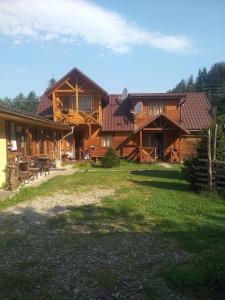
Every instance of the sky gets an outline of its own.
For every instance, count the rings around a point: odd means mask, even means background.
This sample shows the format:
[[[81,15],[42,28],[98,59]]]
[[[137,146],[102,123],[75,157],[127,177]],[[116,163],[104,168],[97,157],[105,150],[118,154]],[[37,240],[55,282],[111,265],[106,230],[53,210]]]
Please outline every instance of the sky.
[[[212,64],[225,60],[225,0],[138,0],[22,0],[0,0],[0,97],[14,97],[21,92],[27,95],[31,90],[41,95],[44,91],[51,77],[59,79],[75,66],[85,73],[110,93],[120,93],[126,87],[129,92],[165,92],[173,87],[183,78],[187,78],[192,74],[196,76],[200,67],[210,68]]]

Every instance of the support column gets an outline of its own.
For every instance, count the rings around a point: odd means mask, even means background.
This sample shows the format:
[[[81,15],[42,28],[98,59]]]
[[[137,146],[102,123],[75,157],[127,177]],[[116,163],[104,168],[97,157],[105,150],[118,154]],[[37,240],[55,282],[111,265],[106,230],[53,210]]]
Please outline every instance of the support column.
[[[57,120],[56,115],[56,97],[55,92],[53,92],[52,97],[53,111],[53,115],[54,121],[57,121],[56,118]]]
[[[140,162],[142,162],[142,153],[143,139],[143,132],[141,129],[139,133],[140,145],[140,151],[139,149],[140,153]]]
[[[76,75],[76,114],[78,117],[79,111],[79,92],[78,83],[78,79]]]

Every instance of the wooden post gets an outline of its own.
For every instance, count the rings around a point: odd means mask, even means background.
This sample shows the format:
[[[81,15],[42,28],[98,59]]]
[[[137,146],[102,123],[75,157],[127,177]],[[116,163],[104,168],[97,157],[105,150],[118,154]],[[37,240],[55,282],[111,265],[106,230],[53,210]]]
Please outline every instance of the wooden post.
[[[142,162],[142,153],[143,139],[143,132],[141,129],[139,133],[140,141],[140,162]]]
[[[78,117],[79,109],[79,92],[78,83],[78,79],[76,75],[76,114]]]
[[[141,129],[140,131],[140,145],[141,149],[143,145],[143,133]]]
[[[55,92],[53,92],[52,96],[52,100],[53,112],[53,116],[55,122],[56,120],[56,99]]]
[[[213,147],[213,160],[216,160],[216,153],[217,139],[217,134],[218,126],[219,125],[215,124],[214,134]]]
[[[212,191],[212,166],[211,151],[211,129],[208,129],[208,181],[209,191]]]
[[[99,101],[99,115],[98,119],[99,125],[103,126],[102,125],[102,108],[101,101]]]

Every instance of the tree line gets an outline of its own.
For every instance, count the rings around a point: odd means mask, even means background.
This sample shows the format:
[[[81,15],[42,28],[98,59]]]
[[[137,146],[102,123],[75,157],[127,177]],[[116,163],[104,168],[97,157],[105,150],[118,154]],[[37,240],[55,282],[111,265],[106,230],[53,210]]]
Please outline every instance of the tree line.
[[[26,97],[23,93],[19,93],[16,97],[12,98],[8,97],[0,98],[0,105],[3,105],[13,108],[35,113],[37,110],[39,104],[40,98],[34,91],[30,91]],[[47,88],[53,85],[56,81],[53,77],[48,81],[48,85]]]
[[[185,92],[203,92],[207,93],[209,99],[213,107],[216,108],[218,116],[224,116],[223,118],[225,121],[225,62],[216,63],[208,70],[205,68],[199,69],[198,74],[195,79],[192,74],[187,80],[183,79],[176,85],[174,89],[173,89],[168,92],[176,92],[180,93]]]

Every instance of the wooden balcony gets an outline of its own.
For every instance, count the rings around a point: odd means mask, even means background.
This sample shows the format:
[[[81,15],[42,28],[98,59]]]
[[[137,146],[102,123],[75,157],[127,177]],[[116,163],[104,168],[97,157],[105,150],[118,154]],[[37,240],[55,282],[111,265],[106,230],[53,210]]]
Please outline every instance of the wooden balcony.
[[[102,119],[102,115],[99,109],[98,110],[94,110],[90,112],[87,112],[80,110],[78,112],[74,111],[64,111],[60,110],[56,111],[55,118],[57,122],[60,122],[70,124],[77,124],[75,125],[84,124],[97,124],[101,125]]]

